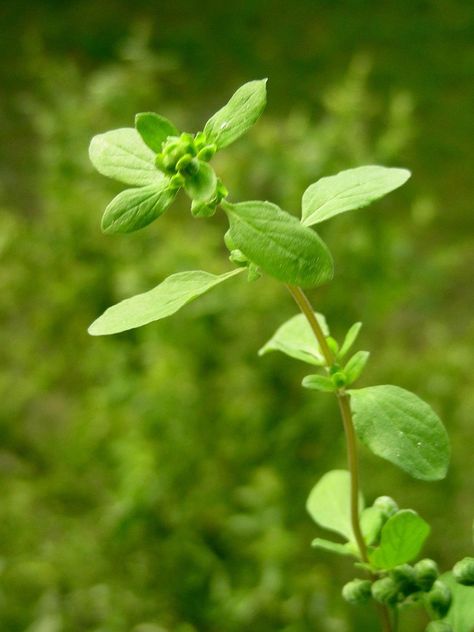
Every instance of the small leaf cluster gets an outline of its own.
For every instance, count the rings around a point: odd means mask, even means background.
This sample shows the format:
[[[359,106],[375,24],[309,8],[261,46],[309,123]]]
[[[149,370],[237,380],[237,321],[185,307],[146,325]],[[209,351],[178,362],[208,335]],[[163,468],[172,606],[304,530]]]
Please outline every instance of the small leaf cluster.
[[[95,136],[91,141],[89,152],[91,161],[100,173],[139,188],[128,189],[119,194],[107,207],[102,218],[102,230],[107,233],[128,233],[145,227],[163,214],[172,203],[178,191],[183,188],[192,200],[191,211],[195,217],[208,217],[213,215],[221,201],[228,195],[228,191],[209,163],[216,152],[234,142],[252,126],[261,114],[266,104],[266,80],[248,82],[240,87],[226,105],[209,119],[203,130],[193,134],[185,132],[180,133],[173,123],[163,116],[152,112],[138,113],[135,118],[135,128],[123,128]]]
[[[326,375],[316,374],[308,375],[303,379],[302,386],[306,388],[326,392],[335,392],[353,384],[361,375],[366,365],[370,355],[369,351],[357,351],[347,362],[343,362],[346,355],[356,340],[363,323],[357,322],[348,330],[341,347],[333,336],[326,336],[326,341],[334,357],[334,362],[329,366],[326,365]]]

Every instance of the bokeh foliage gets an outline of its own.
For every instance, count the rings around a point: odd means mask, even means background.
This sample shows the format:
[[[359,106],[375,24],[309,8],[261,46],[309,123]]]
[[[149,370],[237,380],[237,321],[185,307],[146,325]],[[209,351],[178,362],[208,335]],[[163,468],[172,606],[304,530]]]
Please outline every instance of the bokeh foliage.
[[[230,268],[222,241],[226,218],[192,220],[186,200],[144,232],[110,238],[99,233],[100,212],[119,187],[94,173],[86,155],[91,135],[132,123],[135,112],[155,109],[191,132],[245,80],[269,74],[269,110],[245,139],[216,157],[216,168],[235,199],[269,199],[297,214],[303,189],[312,181],[347,167],[376,163],[413,168],[412,184],[368,210],[336,218],[320,231],[336,256],[335,282],[311,294],[318,309],[326,314],[336,338],[355,320],[364,320],[360,346],[373,352],[363,383],[396,383],[419,393],[442,415],[453,440],[453,461],[447,480],[436,484],[418,482],[362,451],[363,485],[368,499],[387,492],[434,525],[427,551],[447,566],[471,550],[473,409],[472,350],[474,341],[472,283],[472,205],[458,179],[474,156],[459,132],[450,145],[445,130],[427,124],[457,111],[444,92],[437,115],[423,109],[434,91],[428,74],[416,92],[412,69],[379,58],[375,31],[370,51],[356,40],[352,1],[344,9],[316,2],[323,23],[331,23],[334,41],[305,57],[303,44],[320,33],[309,1],[290,20],[264,19],[264,3],[243,3],[225,39],[218,27],[233,17],[224,9],[199,13],[185,2],[163,5],[165,27],[159,27],[160,43],[142,19],[153,9],[143,2],[142,11],[114,2],[123,13],[93,9],[91,2],[73,3],[61,13],[53,2],[37,4],[28,23],[17,2],[15,15],[3,8],[10,39],[17,32],[20,47],[16,57],[4,56],[2,70],[12,94],[1,104],[3,177],[0,223],[0,295],[2,367],[0,378],[0,537],[1,549],[0,628],[11,631],[190,632],[377,630],[372,614],[347,608],[339,597],[340,586],[353,575],[347,563],[310,550],[309,541],[319,533],[303,509],[308,490],[327,469],[344,466],[344,444],[333,399],[302,391],[299,385],[306,368],[274,354],[257,359],[256,351],[295,309],[278,284],[267,278],[251,284],[238,277],[169,320],[112,338],[89,339],[85,328],[107,305],[153,286],[170,273],[199,267],[218,274]],[[427,4],[426,21],[414,13],[422,44],[429,27],[436,39],[439,14]],[[474,11],[444,4],[454,30]],[[473,52],[467,47],[462,64],[455,53],[437,69],[468,68]],[[260,46],[247,46],[254,22],[264,28]],[[408,36],[401,27],[393,55],[400,60]],[[408,3],[401,3],[395,17],[406,26]],[[422,55],[412,64],[429,74],[430,66]],[[191,25],[203,25],[199,49]],[[297,42],[282,66],[280,50]],[[347,54],[342,67],[337,41]]]

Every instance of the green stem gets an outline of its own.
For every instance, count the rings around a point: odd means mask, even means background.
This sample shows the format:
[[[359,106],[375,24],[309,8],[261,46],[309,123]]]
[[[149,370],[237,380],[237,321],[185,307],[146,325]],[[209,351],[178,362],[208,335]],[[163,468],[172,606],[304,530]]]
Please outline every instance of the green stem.
[[[359,469],[358,464],[357,441],[353,422],[349,396],[343,388],[335,392],[341,414],[346,439],[348,467],[350,474],[350,485],[351,524],[361,558],[364,562],[368,563],[367,547],[361,531],[359,515]],[[327,367],[331,367],[335,361],[334,355],[327,343],[325,335],[314,313],[314,309],[302,289],[296,286],[287,285],[287,288],[307,320],[317,340],[320,349],[325,359]],[[381,605],[378,609],[384,632],[393,632],[388,609]]]

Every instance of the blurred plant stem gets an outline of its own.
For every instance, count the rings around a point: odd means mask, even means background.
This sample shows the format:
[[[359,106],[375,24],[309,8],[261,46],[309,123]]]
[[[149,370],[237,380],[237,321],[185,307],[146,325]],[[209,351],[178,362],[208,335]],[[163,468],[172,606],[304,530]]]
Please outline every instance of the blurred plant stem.
[[[351,487],[350,493],[351,505],[351,519],[352,527],[362,561],[368,563],[367,547],[361,531],[359,516],[359,469],[358,464],[357,441],[352,416],[349,396],[342,387],[336,393],[341,414],[346,440],[348,469],[350,473]],[[301,288],[295,286],[287,285],[288,290],[308,322],[315,336],[321,351],[325,359],[327,368],[332,367],[336,359],[327,342],[326,337],[315,315],[315,311],[308,298]],[[377,608],[380,616],[384,632],[393,632],[388,608],[382,605]]]

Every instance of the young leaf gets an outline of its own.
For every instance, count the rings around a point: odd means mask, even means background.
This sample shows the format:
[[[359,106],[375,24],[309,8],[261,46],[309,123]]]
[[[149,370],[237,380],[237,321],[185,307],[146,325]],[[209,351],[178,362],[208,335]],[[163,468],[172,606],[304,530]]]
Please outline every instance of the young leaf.
[[[426,480],[438,480],[444,478],[448,467],[450,450],[447,434],[441,421],[428,404],[412,393],[396,386],[382,385],[360,389],[351,390],[350,394],[356,432],[360,440],[375,454],[393,463],[417,479]]]
[[[302,381],[302,386],[309,389],[316,390],[324,392],[334,392],[337,388],[331,379],[327,376],[322,375],[318,374],[313,374],[304,377]]]
[[[216,191],[217,179],[216,175],[212,167],[207,163],[199,160],[199,169],[196,174],[186,177],[184,186],[186,191],[191,198],[196,201],[206,201],[213,197]]]
[[[225,203],[221,205],[229,216],[231,237],[239,249],[265,272],[284,282],[305,287],[318,286],[330,280],[333,275],[333,261],[328,248],[314,231],[305,227],[294,217],[270,202],[253,201],[235,204]]]
[[[241,136],[254,124],[264,110],[266,103],[266,79],[248,82],[239,88],[224,107],[214,114],[205,125],[204,132],[209,143],[215,143],[218,149],[224,148]]]
[[[159,183],[165,177],[155,166],[155,154],[145,144],[136,130],[132,128],[122,128],[94,136],[89,146],[89,156],[93,165],[101,174],[129,185],[142,186]]]
[[[351,522],[350,499],[350,475],[348,471],[344,470],[332,470],[324,475],[314,487],[309,495],[306,506],[307,510],[315,522],[322,527],[336,532],[340,534],[350,541],[354,540],[353,532]],[[359,507],[362,511],[364,502],[361,493],[359,496]]]
[[[340,350],[339,349],[338,357],[342,359],[350,349],[356,340],[362,326],[362,322],[358,322],[353,324],[347,332]]]
[[[106,233],[128,233],[143,228],[162,215],[172,202],[176,194],[176,189],[170,189],[168,180],[163,180],[161,185],[152,185],[131,189],[127,189],[116,196],[106,208],[102,220],[102,230]]]
[[[361,530],[367,545],[372,545],[377,539],[385,520],[383,512],[377,507],[372,506],[364,509],[361,514],[360,521]]]
[[[440,576],[441,581],[448,586],[452,594],[452,602],[449,611],[444,620],[450,624],[455,632],[474,632],[474,587],[462,585],[456,582],[451,572],[447,572]]]
[[[315,538],[311,543],[311,547],[317,548],[333,553],[346,556],[356,556],[351,543],[338,543],[334,542],[321,538]]]
[[[344,372],[346,375],[348,384],[351,384],[359,378],[369,358],[370,353],[366,351],[358,351],[353,355],[347,363],[344,368]]]
[[[302,204],[302,223],[307,226],[321,222],[341,213],[367,206],[373,201],[382,197],[406,182],[411,174],[407,169],[389,168],[378,166],[364,166],[357,168],[343,171],[334,176],[325,177],[308,187],[303,195]]]
[[[241,268],[220,275],[216,275],[201,271],[192,271],[173,274],[153,289],[125,300],[109,308],[96,320],[92,323],[88,330],[89,334],[96,336],[113,334],[129,330],[172,315],[185,305],[211,289],[215,286],[241,272]]]
[[[142,139],[148,147],[158,154],[161,151],[163,142],[170,136],[176,136],[180,133],[169,120],[162,116],[151,112],[140,113],[135,116],[135,126]]]
[[[297,314],[288,320],[280,326],[272,337],[258,352],[260,356],[272,351],[280,351],[291,357],[316,366],[321,366],[325,364],[325,361],[313,332],[306,319],[303,314]],[[322,314],[314,313],[325,335],[329,335],[329,331],[325,318]]]
[[[376,568],[381,569],[388,570],[400,565],[411,561],[418,555],[424,543],[430,532],[430,526],[417,514],[411,510],[401,510],[390,518],[383,527],[381,532],[380,545],[369,556],[370,561]]]

